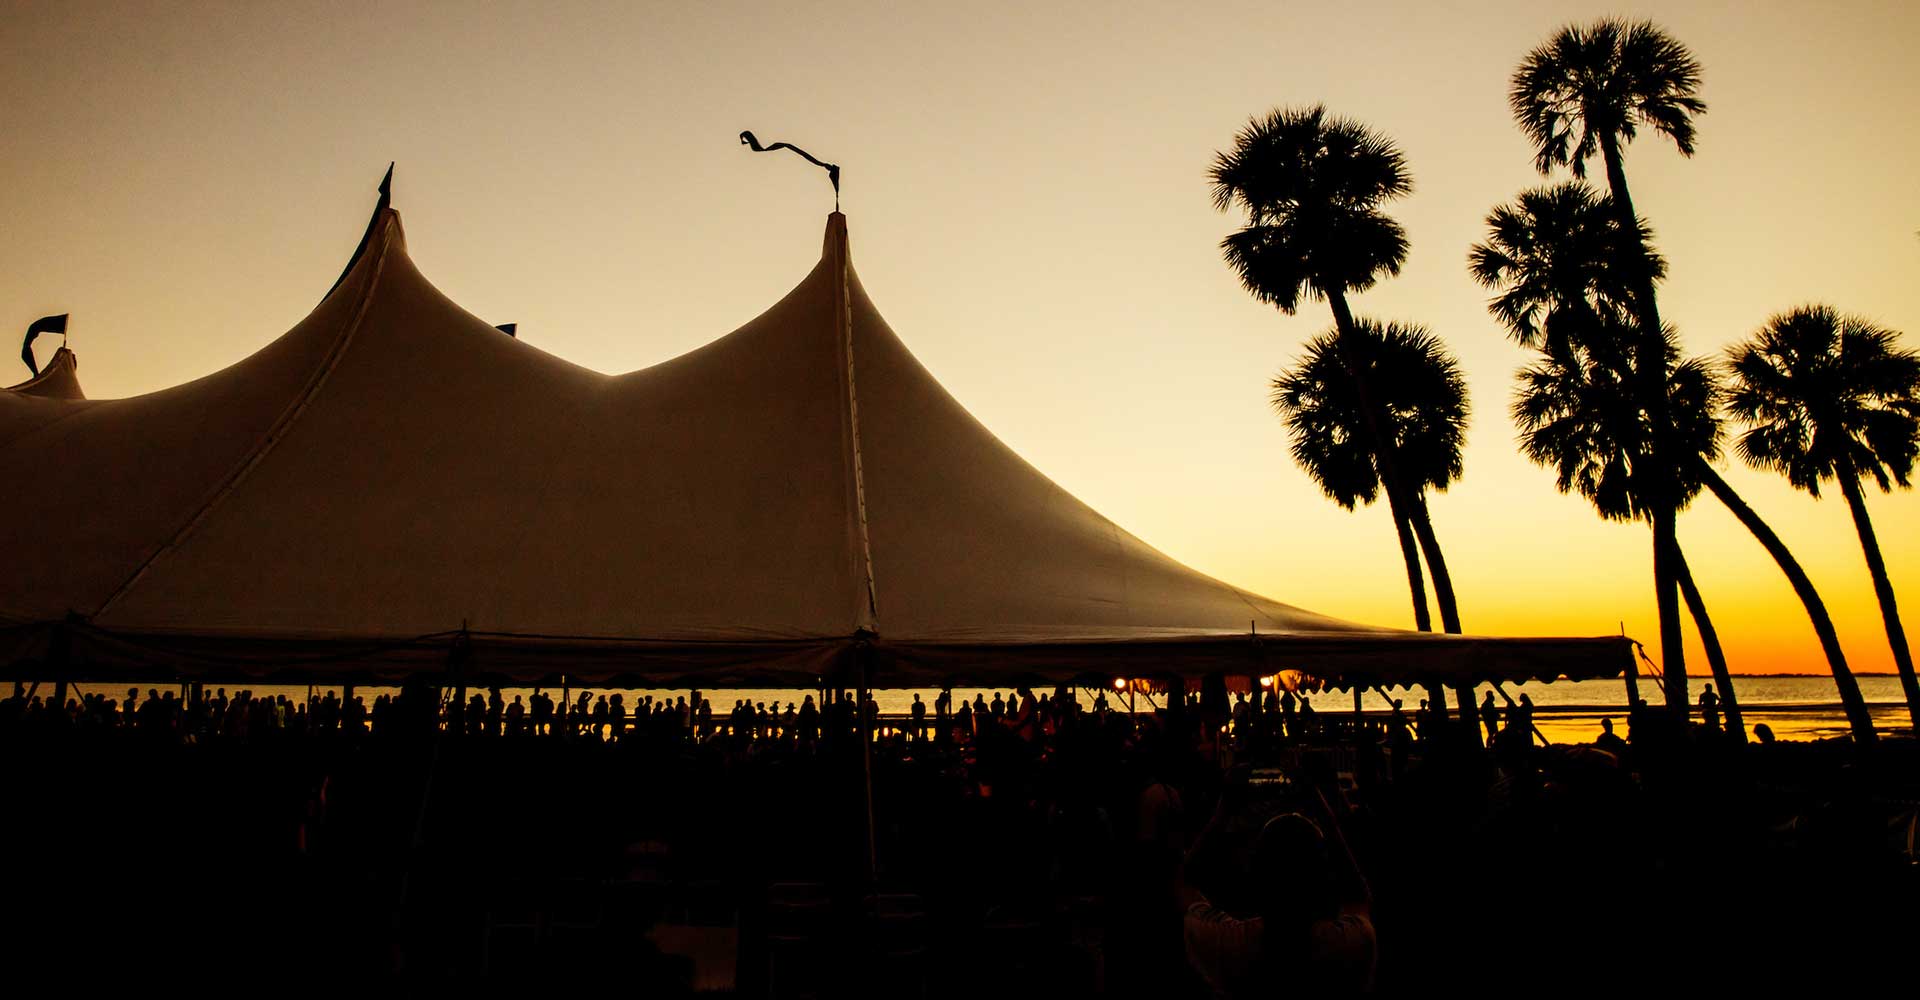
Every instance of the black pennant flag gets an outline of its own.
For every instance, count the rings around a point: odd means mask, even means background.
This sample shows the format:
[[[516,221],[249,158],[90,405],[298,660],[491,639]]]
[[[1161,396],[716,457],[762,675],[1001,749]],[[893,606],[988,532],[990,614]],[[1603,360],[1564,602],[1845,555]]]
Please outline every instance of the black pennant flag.
[[[21,353],[22,359],[36,378],[40,373],[32,348],[36,338],[43,333],[54,333],[65,335],[67,327],[68,313],[39,318],[30,325],[25,336]]]
[[[391,188],[395,164],[391,162],[378,188],[379,197],[375,208],[360,242],[340,276],[329,290],[328,295],[338,288],[366,250],[382,216],[391,205]]]

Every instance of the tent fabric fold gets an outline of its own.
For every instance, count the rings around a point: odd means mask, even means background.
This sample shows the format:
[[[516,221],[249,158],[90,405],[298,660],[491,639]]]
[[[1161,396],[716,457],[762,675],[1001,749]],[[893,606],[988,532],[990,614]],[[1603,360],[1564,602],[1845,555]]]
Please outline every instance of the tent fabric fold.
[[[13,486],[0,502],[9,523],[50,525],[1,546],[0,653],[19,671],[44,668],[49,630],[65,629],[74,671],[396,678],[445,670],[457,639],[475,676],[697,686],[797,685],[868,670],[878,686],[1028,678],[1270,673],[1288,668],[1364,683],[1613,676],[1631,663],[1628,640],[1441,637],[1343,622],[1245,592],[1182,565],[1101,517],[1008,449],[946,392],[881,318],[852,267],[844,215],[829,217],[821,262],[778,303],[740,329],[678,358],[620,376],[599,375],[504,336],[441,295],[411,262],[397,211],[380,209],[352,266],[314,312],[281,337],[225,370],[161,392],[115,401],[0,393],[0,471]]]

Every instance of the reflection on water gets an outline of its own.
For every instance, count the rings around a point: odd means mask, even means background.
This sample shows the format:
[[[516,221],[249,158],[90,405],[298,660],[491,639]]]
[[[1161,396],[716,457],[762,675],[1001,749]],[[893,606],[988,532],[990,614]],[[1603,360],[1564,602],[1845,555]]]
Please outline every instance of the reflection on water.
[[[1847,724],[1831,677],[1737,677],[1734,685],[1748,728],[1765,722],[1780,739],[1813,740],[1847,735]],[[1547,738],[1556,742],[1587,742],[1600,732],[1600,719],[1613,716],[1617,726],[1625,723],[1626,701],[1623,682],[1617,679],[1503,685],[1506,694],[1517,699],[1523,691],[1536,703],[1536,725]],[[1886,735],[1911,733],[1911,725],[1896,676],[1861,676],[1858,681],[1878,731]],[[772,708],[799,703],[812,692],[787,689],[703,689],[718,718],[724,718],[738,699]],[[929,717],[938,689],[879,689],[874,695],[884,717],[908,717],[916,693],[926,705]],[[686,697],[688,690],[587,688],[569,688],[569,701],[586,691],[594,698],[619,691],[629,715],[643,697],[674,700]],[[228,691],[251,690],[258,696],[304,699],[309,689],[305,685],[230,684]],[[1319,711],[1352,711],[1351,693],[1328,692],[1310,696]],[[953,698],[971,701],[978,695],[990,703],[996,693],[1008,698],[1013,688],[956,687]],[[1103,693],[1114,710],[1127,711],[1126,696],[1084,687],[1075,692],[1083,707]],[[1411,713],[1425,696],[1425,690],[1397,688],[1386,691]],[[1392,706],[1377,690],[1362,695],[1362,710],[1386,713]],[[82,684],[79,690],[123,699],[127,685]],[[370,704],[377,695],[398,693],[395,687],[361,686],[354,690]],[[1657,704],[1664,696],[1652,680],[1641,679],[1641,696]],[[501,694],[510,703],[517,697],[525,703],[533,687],[505,687]],[[1133,707],[1139,712],[1150,712],[1161,700],[1138,694]],[[1506,705],[1496,689],[1483,684],[1476,692],[1476,699],[1493,690],[1496,704]],[[1697,696],[1703,679],[1695,678],[1689,689]],[[317,693],[340,690],[336,685],[311,688]],[[558,700],[560,688],[544,688]],[[141,685],[142,698],[150,685]]]

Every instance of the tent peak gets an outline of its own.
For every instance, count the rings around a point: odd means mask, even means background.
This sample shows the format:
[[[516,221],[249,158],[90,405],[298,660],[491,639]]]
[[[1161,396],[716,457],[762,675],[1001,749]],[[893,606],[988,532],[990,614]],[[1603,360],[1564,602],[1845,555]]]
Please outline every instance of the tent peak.
[[[832,256],[837,250],[843,259],[846,254],[848,239],[846,216],[838,210],[828,215],[823,241],[823,256]]]
[[[77,379],[77,357],[68,346],[62,344],[48,362],[31,378],[24,382],[7,387],[7,391],[53,399],[82,400],[86,398]]]

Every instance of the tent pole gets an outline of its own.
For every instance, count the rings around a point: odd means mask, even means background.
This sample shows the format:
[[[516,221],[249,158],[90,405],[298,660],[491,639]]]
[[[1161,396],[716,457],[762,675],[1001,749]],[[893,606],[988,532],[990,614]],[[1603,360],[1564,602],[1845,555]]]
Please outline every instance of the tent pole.
[[[54,674],[54,708],[63,713],[65,709],[71,654],[71,637],[65,625],[56,625],[53,630],[50,645],[48,660]]]
[[[1630,710],[1639,700],[1638,675],[1637,662],[1630,658],[1623,675],[1627,698],[1627,703]],[[1624,622],[1621,622],[1621,635],[1625,638]]]
[[[872,752],[873,736],[871,718],[867,709],[868,700],[871,696],[871,646],[863,639],[855,646],[860,668],[860,688],[855,708],[859,722],[858,729],[861,741],[866,822],[867,858],[867,880],[870,886],[877,881],[877,850],[873,787]]]

